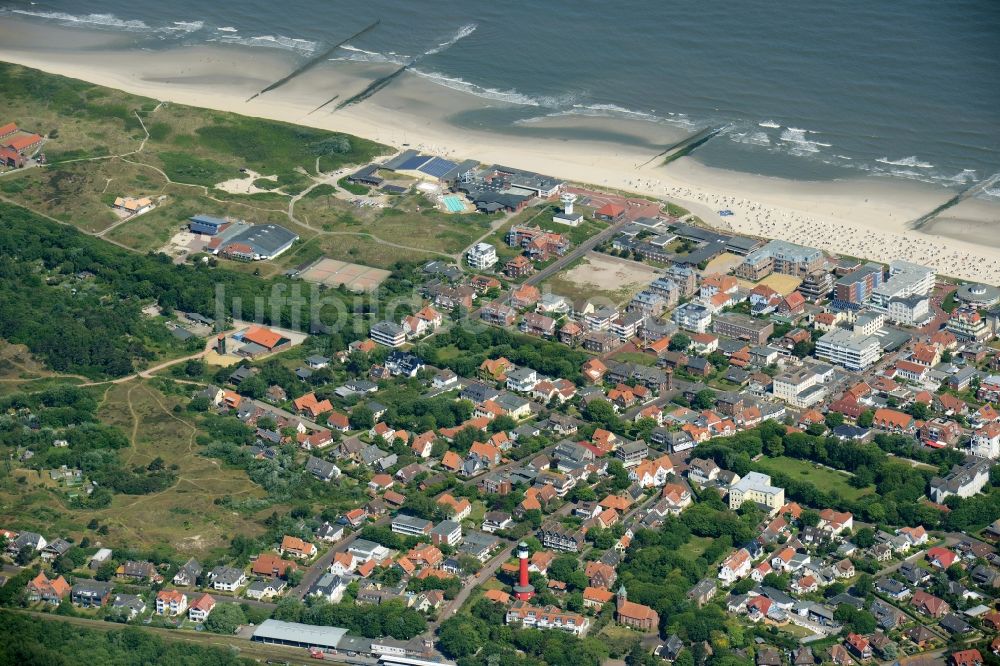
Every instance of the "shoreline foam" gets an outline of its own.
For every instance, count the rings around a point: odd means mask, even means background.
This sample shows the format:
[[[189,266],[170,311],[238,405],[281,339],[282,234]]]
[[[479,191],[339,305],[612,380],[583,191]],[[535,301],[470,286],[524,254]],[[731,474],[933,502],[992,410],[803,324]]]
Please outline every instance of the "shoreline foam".
[[[739,232],[814,245],[825,250],[883,261],[898,258],[928,264],[944,275],[1000,283],[1000,205],[985,201],[976,210],[977,225],[942,224],[940,235],[907,229],[906,224],[953,196],[951,191],[918,183],[890,182],[871,177],[829,182],[794,181],[709,168],[690,158],[680,158],[664,168],[650,144],[667,145],[679,129],[637,119],[625,124],[613,118],[576,116],[567,125],[579,138],[544,138],[536,131],[489,132],[448,121],[458,116],[484,110],[483,99],[430,83],[418,74],[406,73],[369,100],[333,113],[306,114],[335,92],[346,98],[394,66],[390,64],[327,62],[282,87],[246,104],[246,97],[294,69],[292,54],[233,46],[200,46],[162,51],[38,48],[37,41],[6,38],[12,27],[0,27],[0,59],[157,99],[345,132],[398,147],[405,145],[443,155],[507,164],[587,184],[659,197],[689,209],[710,225]],[[633,143],[619,143],[593,138],[625,133],[636,136]],[[495,99],[488,108],[512,108]],[[719,217],[717,210],[732,209],[733,216]],[[553,126],[564,125],[566,118],[552,119]]]

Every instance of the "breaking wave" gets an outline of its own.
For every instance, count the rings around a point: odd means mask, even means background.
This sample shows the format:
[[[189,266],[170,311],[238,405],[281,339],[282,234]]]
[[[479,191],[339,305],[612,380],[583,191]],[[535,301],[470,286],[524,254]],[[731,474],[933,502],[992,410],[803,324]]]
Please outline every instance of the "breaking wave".
[[[344,56],[333,59],[354,62],[389,63],[400,65],[405,65],[412,61],[411,57],[394,53],[384,53],[362,49],[346,44],[338,48],[348,53]]]
[[[248,37],[242,37],[230,34],[226,34],[210,40],[222,43],[244,45],[242,46],[275,48],[293,51],[307,55],[313,54],[319,46],[317,42],[309,40],[293,38],[281,35],[267,35]]]
[[[131,31],[148,31],[152,29],[142,20],[127,20],[121,19],[111,14],[100,14],[96,13],[83,15],[74,15],[63,12],[41,11],[36,11],[17,9],[12,9],[12,13],[28,16],[58,21],[65,24],[79,24],[91,26],[98,26]]]
[[[425,55],[432,55],[440,53],[447,49],[459,41],[472,34],[477,29],[478,25],[474,23],[470,23],[461,27],[452,37],[433,48],[425,52]]]
[[[921,161],[915,156],[906,157],[896,160],[889,160],[889,158],[884,156],[875,160],[877,162],[891,166],[928,169],[934,167],[934,165],[930,163]]]
[[[831,144],[812,140],[807,138],[806,134],[813,134],[817,133],[809,130],[788,127],[780,135],[779,140],[791,146],[789,152],[794,155],[803,155],[814,154],[820,152],[822,148],[831,146]]]
[[[447,76],[438,72],[422,70],[418,68],[411,68],[411,72],[444,87],[474,95],[481,98],[504,102],[517,105],[539,107],[557,108],[563,104],[564,100],[548,97],[532,97],[515,90],[500,90],[477,85],[460,78]]]

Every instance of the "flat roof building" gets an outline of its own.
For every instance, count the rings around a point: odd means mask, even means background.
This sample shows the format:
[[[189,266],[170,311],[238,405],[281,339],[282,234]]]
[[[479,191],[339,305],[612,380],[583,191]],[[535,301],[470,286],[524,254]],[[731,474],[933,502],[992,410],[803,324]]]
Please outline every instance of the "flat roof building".
[[[714,331],[720,335],[747,341],[756,345],[765,344],[774,330],[774,325],[771,321],[753,318],[745,315],[735,313],[717,314],[712,324]]]
[[[300,236],[279,225],[273,224],[256,225],[234,224],[208,246],[216,254],[238,260],[253,261],[273,259],[289,249]]]
[[[763,278],[773,272],[801,277],[820,268],[824,260],[824,256],[821,250],[780,240],[772,240],[762,247],[746,254],[746,260],[734,271],[738,276],[755,281]]]
[[[817,342],[815,352],[817,357],[842,366],[849,370],[856,371],[862,371],[874,364],[879,359],[882,349],[879,339],[871,335],[857,335],[853,332],[841,329],[834,329],[823,335]]]
[[[490,268],[496,264],[498,260],[495,247],[487,243],[481,242],[476,244],[468,250],[467,255],[468,264],[472,267],[479,270],[484,270]]]
[[[895,260],[890,263],[889,270],[889,278],[883,283],[873,289],[871,299],[872,306],[884,311],[889,308],[890,301],[894,298],[903,298],[913,295],[927,296],[934,288],[936,275],[933,269],[917,264],[900,260]]]
[[[267,619],[256,628],[251,636],[252,641],[306,648],[335,650],[347,633],[347,629],[336,627],[321,626]]]
[[[879,264],[870,262],[838,279],[834,285],[834,299],[845,303],[858,304],[869,301],[875,289],[881,285],[883,280],[883,267]]]

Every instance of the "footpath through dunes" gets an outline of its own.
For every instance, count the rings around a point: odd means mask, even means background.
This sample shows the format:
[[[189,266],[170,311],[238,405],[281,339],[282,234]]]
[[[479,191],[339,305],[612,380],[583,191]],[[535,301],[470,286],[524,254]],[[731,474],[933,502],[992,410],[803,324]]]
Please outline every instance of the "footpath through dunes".
[[[267,86],[246,100],[248,102],[261,95],[278,88],[304,73],[318,64],[326,60],[340,47],[355,39],[373,29],[382,21],[379,19],[361,30],[334,45],[297,68],[287,75]],[[332,99],[317,108],[327,105]]]

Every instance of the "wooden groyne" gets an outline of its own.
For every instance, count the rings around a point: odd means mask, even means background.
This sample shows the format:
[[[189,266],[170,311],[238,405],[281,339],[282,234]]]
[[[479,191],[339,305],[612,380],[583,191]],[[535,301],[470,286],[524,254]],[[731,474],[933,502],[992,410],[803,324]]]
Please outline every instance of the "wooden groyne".
[[[909,224],[910,228],[918,230],[925,226],[947,209],[951,208],[965,200],[978,194],[1000,181],[1000,173],[996,173],[980,182],[972,184],[945,202],[928,213],[914,220]]]
[[[274,82],[263,89],[246,100],[248,102],[259,96],[275,89],[287,83],[298,76],[304,73],[316,65],[326,60],[336,49],[370,31],[380,24],[380,18],[374,22],[356,33],[332,46],[322,53],[314,57],[284,77]]]
[[[656,161],[661,160],[663,165],[668,164],[674,160],[692,153],[695,149],[704,144],[720,133],[730,128],[732,126],[728,124],[727,125],[706,127],[678,142],[668,147],[639,166],[644,167]]]

